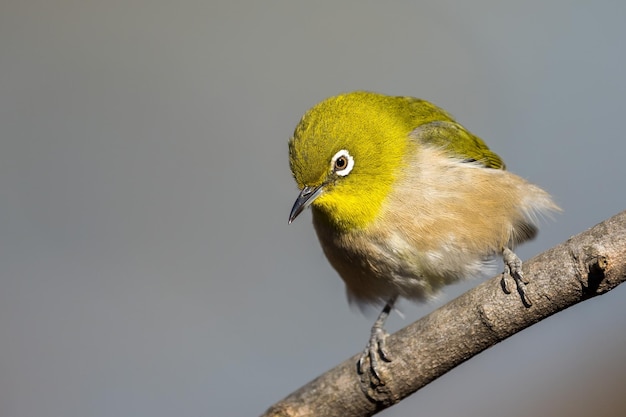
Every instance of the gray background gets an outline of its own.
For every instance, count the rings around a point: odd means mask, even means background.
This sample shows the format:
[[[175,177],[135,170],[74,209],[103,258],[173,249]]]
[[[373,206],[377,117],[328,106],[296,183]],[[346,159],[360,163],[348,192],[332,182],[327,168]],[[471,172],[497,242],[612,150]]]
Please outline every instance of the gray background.
[[[0,403],[1,417],[226,416],[256,415],[304,383],[363,348],[373,319],[350,310],[345,300],[343,285],[322,255],[307,212],[290,227],[286,219],[297,192],[288,168],[286,142],[303,111],[324,97],[355,89],[419,96],[443,106],[502,155],[511,170],[549,190],[565,211],[543,227],[538,239],[519,250],[526,259],[626,208],[624,117],[626,89],[626,3],[622,1],[441,1],[410,2],[62,1],[3,1],[0,5]],[[474,358],[382,415],[467,416],[612,416],[626,414],[626,286],[546,320]],[[388,328],[396,330],[473,286],[475,281],[449,288],[436,302],[423,306],[402,305],[406,319],[393,315]]]

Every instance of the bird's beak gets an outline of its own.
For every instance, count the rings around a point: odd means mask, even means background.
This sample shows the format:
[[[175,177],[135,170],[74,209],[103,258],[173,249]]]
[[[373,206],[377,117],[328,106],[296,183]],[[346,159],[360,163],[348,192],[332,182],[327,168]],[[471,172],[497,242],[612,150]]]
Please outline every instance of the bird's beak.
[[[305,209],[318,197],[322,194],[325,183],[320,185],[315,187],[311,187],[307,186],[302,189],[291,210],[289,218],[289,224],[291,224],[296,217]]]

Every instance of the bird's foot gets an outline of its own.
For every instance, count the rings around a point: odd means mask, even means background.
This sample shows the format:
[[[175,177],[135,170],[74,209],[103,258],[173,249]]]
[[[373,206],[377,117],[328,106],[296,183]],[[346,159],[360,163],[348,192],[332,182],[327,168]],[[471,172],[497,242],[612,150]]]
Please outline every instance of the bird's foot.
[[[525,285],[529,283],[529,280],[524,278],[522,270],[522,261],[510,248],[504,248],[502,254],[505,266],[501,281],[502,287],[505,293],[510,294],[511,292],[507,277],[512,277],[515,283],[523,304],[527,307],[531,307],[532,303],[526,292]]]
[[[367,371],[365,363],[369,360],[369,368],[371,380],[374,385],[378,385],[383,384],[383,379],[380,373],[380,360],[387,362],[391,362],[391,358],[386,348],[386,340],[388,335],[382,326],[378,326],[375,324],[371,330],[371,335],[368,343],[357,363],[357,370],[360,375],[364,375]]]
[[[384,385],[384,380],[381,374],[380,360],[387,362],[391,362],[391,358],[386,347],[386,342],[388,335],[384,328],[384,324],[392,309],[397,297],[392,297],[386,304],[372,327],[369,341],[366,347],[357,363],[357,372],[364,377],[368,372],[371,385],[375,387]],[[365,361],[369,361],[369,369],[365,368]]]

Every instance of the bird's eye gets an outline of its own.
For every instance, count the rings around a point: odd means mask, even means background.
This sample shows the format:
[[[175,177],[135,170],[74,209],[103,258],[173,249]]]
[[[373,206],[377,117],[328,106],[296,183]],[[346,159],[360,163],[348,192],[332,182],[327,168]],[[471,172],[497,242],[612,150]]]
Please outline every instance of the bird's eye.
[[[337,175],[344,176],[348,175],[354,167],[354,160],[347,150],[339,150],[333,157],[331,161],[331,168]]]

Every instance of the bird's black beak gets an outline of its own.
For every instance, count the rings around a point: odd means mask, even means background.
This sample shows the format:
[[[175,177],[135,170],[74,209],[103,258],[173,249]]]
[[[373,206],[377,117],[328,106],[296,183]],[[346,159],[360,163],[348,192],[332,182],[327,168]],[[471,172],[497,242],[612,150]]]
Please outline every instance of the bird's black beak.
[[[302,189],[291,210],[289,217],[289,224],[291,224],[296,217],[305,209],[318,197],[322,194],[323,190],[324,184],[315,187],[311,187],[307,186]]]

